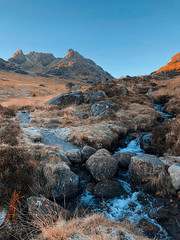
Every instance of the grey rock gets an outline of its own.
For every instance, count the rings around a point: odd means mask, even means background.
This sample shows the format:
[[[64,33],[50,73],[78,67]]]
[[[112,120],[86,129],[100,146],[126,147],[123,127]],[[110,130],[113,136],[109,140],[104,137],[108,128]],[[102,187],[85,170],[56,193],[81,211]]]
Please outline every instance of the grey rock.
[[[77,91],[77,92],[70,93],[66,93],[59,95],[52,99],[47,102],[48,103],[50,104],[59,106],[60,108],[64,108],[69,106],[73,104],[79,105],[83,103],[84,101],[84,96],[82,92],[81,91]]]
[[[66,210],[56,203],[51,201],[44,197],[30,196],[32,197],[27,198],[28,209],[28,213],[33,219],[37,219],[43,221],[51,221],[49,222],[55,221],[57,220],[59,215],[63,216],[65,219],[70,218],[71,215],[72,217],[72,213],[67,210]]]
[[[107,96],[104,91],[96,91],[98,92],[93,91],[95,92],[90,92],[89,95],[89,103],[92,104],[107,97]]]
[[[94,154],[86,161],[86,165],[87,169],[91,172],[92,176],[98,181],[105,179],[109,179],[113,177],[116,173],[118,168],[118,164],[117,162],[111,154],[105,149],[100,149]]]
[[[118,152],[120,153],[116,153],[112,156],[117,160],[119,168],[126,169],[128,169],[131,159],[131,157],[135,156],[137,154],[130,152]]]
[[[172,166],[168,168],[168,171],[170,175],[172,186],[173,186],[175,190],[180,190],[180,163],[175,163],[171,165]]]
[[[62,163],[56,164],[50,163],[46,163],[44,167],[43,168],[43,172],[45,180],[45,187],[44,185],[45,193],[47,198],[51,197],[53,198],[57,198],[60,200],[64,199],[64,197],[67,198],[71,198],[75,196],[76,196],[79,191],[79,177],[73,172],[71,170],[63,161]]]
[[[94,194],[96,197],[103,198],[111,198],[118,197],[124,194],[125,194],[125,190],[124,189],[119,182],[111,180],[103,180],[98,183],[97,184],[94,189]]]
[[[82,158],[80,150],[76,149],[66,152],[66,155],[68,158],[72,163],[82,163],[83,162],[83,158]]]
[[[152,133],[147,133],[149,134],[146,134],[142,136],[141,135],[140,142],[140,146],[145,152],[151,154],[149,153],[153,153],[153,150],[151,142],[153,134],[152,136]]]
[[[87,114],[83,113],[80,113],[76,115],[79,119],[88,119],[89,118]]]
[[[86,160],[92,155],[96,152],[96,149],[87,145],[88,146],[84,146],[81,152],[83,159]]]
[[[154,179],[158,178],[159,174],[165,173],[163,174],[166,175],[165,166],[156,156],[147,154],[139,154],[141,155],[133,156],[131,159],[130,165],[129,166],[129,170],[131,178],[134,182],[145,183],[149,183]]]
[[[118,108],[115,104],[105,101],[102,101],[95,103],[91,106],[91,110],[90,111],[93,116],[107,118],[110,114],[111,110],[117,111],[118,109]]]

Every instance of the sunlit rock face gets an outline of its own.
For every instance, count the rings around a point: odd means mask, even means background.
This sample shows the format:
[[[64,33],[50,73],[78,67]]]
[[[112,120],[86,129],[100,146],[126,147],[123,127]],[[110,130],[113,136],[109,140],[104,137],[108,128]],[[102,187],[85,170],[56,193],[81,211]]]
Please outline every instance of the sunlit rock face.
[[[180,75],[180,53],[177,54],[172,57],[171,56],[171,61],[166,65],[160,68],[160,69],[153,73],[154,74],[156,74],[164,76],[168,76],[172,77],[175,76]]]
[[[111,80],[113,77],[109,73],[105,72],[102,68],[97,65],[91,60],[85,58],[76,51],[69,49],[67,55],[63,58],[55,58],[52,53],[31,52],[26,55],[24,55],[22,50],[17,51],[8,61],[15,64],[16,66],[20,67],[21,70],[26,71],[31,74],[44,75],[55,75],[59,77],[59,78],[74,79],[89,81],[102,81]]]

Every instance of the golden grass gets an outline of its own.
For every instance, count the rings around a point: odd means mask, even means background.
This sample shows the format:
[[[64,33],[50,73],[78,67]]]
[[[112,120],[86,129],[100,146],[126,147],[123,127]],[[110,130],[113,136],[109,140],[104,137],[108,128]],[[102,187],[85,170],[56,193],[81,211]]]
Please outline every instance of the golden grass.
[[[74,236],[81,237],[82,239],[95,240],[109,240],[113,239],[116,240],[121,239],[128,240],[129,238],[128,234],[124,233],[129,231],[121,226],[123,225],[107,219],[104,215],[92,214],[94,215],[87,215],[83,217],[74,217],[73,219],[67,220],[60,216],[56,223],[51,224],[47,221],[35,222],[38,227],[41,231],[40,235],[34,239],[41,240],[66,240]],[[142,232],[138,231],[138,236],[131,232],[131,236],[138,240],[144,240],[148,239],[143,236]]]

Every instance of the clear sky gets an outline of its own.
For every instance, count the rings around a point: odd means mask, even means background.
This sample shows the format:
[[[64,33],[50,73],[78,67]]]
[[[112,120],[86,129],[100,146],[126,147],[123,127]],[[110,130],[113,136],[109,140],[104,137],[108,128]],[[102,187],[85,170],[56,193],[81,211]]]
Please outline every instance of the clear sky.
[[[67,49],[72,48],[77,51],[85,57],[93,60],[105,70],[109,72],[115,77],[119,77],[127,75],[141,75],[148,74],[169,62],[171,57],[180,51],[180,0],[0,0],[0,57],[7,60],[17,50],[22,49],[25,54],[31,51],[48,52],[52,52],[55,57],[64,57],[67,53]]]

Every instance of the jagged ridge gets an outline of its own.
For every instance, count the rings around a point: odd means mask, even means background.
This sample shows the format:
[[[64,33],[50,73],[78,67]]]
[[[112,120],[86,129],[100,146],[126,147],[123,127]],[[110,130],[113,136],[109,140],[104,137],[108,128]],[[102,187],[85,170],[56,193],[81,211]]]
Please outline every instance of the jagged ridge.
[[[80,80],[95,81],[100,81],[113,78],[109,73],[104,71],[102,68],[97,65],[91,60],[85,58],[76,51],[69,49],[68,51],[68,55],[63,58],[55,58],[52,53],[31,52],[25,56],[22,50],[17,51],[8,61],[23,70],[31,74],[46,75],[55,75],[61,78],[76,79]]]

